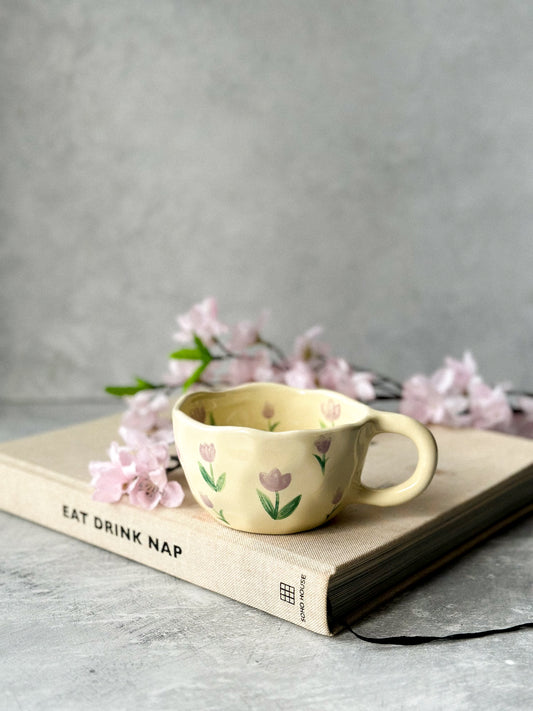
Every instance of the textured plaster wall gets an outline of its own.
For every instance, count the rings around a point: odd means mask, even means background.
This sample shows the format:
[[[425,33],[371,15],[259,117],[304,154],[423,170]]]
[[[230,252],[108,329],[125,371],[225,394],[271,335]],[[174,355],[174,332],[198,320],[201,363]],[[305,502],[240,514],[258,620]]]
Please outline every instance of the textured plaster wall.
[[[313,1],[95,0],[0,0],[0,395],[11,398],[96,395],[107,382],[126,382],[132,373],[157,377],[165,368],[176,314],[207,294],[218,296],[224,319],[252,317],[265,305],[271,308],[269,335],[287,347],[294,333],[321,322],[336,352],[397,377],[436,369],[444,355],[472,348],[487,378],[533,387],[533,238],[533,4],[526,2],[438,0]]]

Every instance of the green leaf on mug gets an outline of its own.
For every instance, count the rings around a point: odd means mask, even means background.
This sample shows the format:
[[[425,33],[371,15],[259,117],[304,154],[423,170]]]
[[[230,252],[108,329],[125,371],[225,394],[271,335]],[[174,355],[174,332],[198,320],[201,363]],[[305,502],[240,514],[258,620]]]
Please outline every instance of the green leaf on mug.
[[[230,525],[228,521],[226,519],[223,513],[223,512],[222,508],[220,511],[216,512],[219,519],[221,520],[229,526]]]
[[[215,485],[216,487],[216,491],[219,492],[222,490],[225,484],[226,477],[226,473],[222,473],[218,478]]]
[[[264,493],[257,489],[257,493],[263,507],[266,512],[271,518],[276,519],[276,513],[273,505],[269,498]]]
[[[302,495],[298,495],[281,509],[278,514],[277,518],[282,519],[286,518],[294,512],[298,505],[301,499]]]
[[[325,456],[321,457],[317,454],[313,454],[313,455],[319,464],[323,475],[325,474],[325,467],[327,459]]]
[[[213,490],[218,491],[217,486],[214,482],[205,468],[201,463],[202,462],[198,462],[199,469],[202,476],[205,481]]]

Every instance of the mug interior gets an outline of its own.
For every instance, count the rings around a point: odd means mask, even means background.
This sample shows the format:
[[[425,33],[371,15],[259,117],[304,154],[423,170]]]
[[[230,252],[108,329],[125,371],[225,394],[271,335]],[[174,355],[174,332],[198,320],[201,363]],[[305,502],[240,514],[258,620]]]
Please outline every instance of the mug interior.
[[[297,430],[317,430],[356,423],[364,418],[369,410],[365,405],[337,393],[325,390],[298,390],[284,385],[274,384],[252,384],[221,391],[209,392],[196,392],[185,397],[179,404],[179,409],[194,420],[211,426],[229,426],[271,432],[285,432]]]

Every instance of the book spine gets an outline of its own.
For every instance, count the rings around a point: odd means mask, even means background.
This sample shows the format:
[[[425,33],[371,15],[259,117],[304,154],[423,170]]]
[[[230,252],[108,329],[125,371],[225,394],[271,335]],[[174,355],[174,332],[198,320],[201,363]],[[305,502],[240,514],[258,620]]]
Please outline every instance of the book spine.
[[[150,512],[135,508],[126,503],[108,504],[92,501],[89,485],[12,459],[8,456],[0,455],[0,509],[38,524],[179,578],[324,635],[331,635],[327,618],[327,596],[329,576],[321,571],[310,570],[304,561],[289,561],[250,542],[252,535],[223,529],[199,510],[197,515],[180,516],[173,510],[159,508]]]

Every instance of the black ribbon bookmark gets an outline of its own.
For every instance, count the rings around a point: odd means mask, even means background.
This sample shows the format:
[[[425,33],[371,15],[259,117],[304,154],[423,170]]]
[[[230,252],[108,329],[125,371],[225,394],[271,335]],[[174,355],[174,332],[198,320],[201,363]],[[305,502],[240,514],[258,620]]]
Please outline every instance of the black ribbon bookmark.
[[[402,636],[380,637],[369,637],[356,632],[351,626],[346,627],[355,637],[366,642],[385,645],[417,645],[429,643],[435,641],[446,641],[461,640],[477,638],[498,634],[516,631],[528,627],[533,627],[533,622],[527,622],[505,628],[492,629],[475,632],[457,633],[440,636]]]

